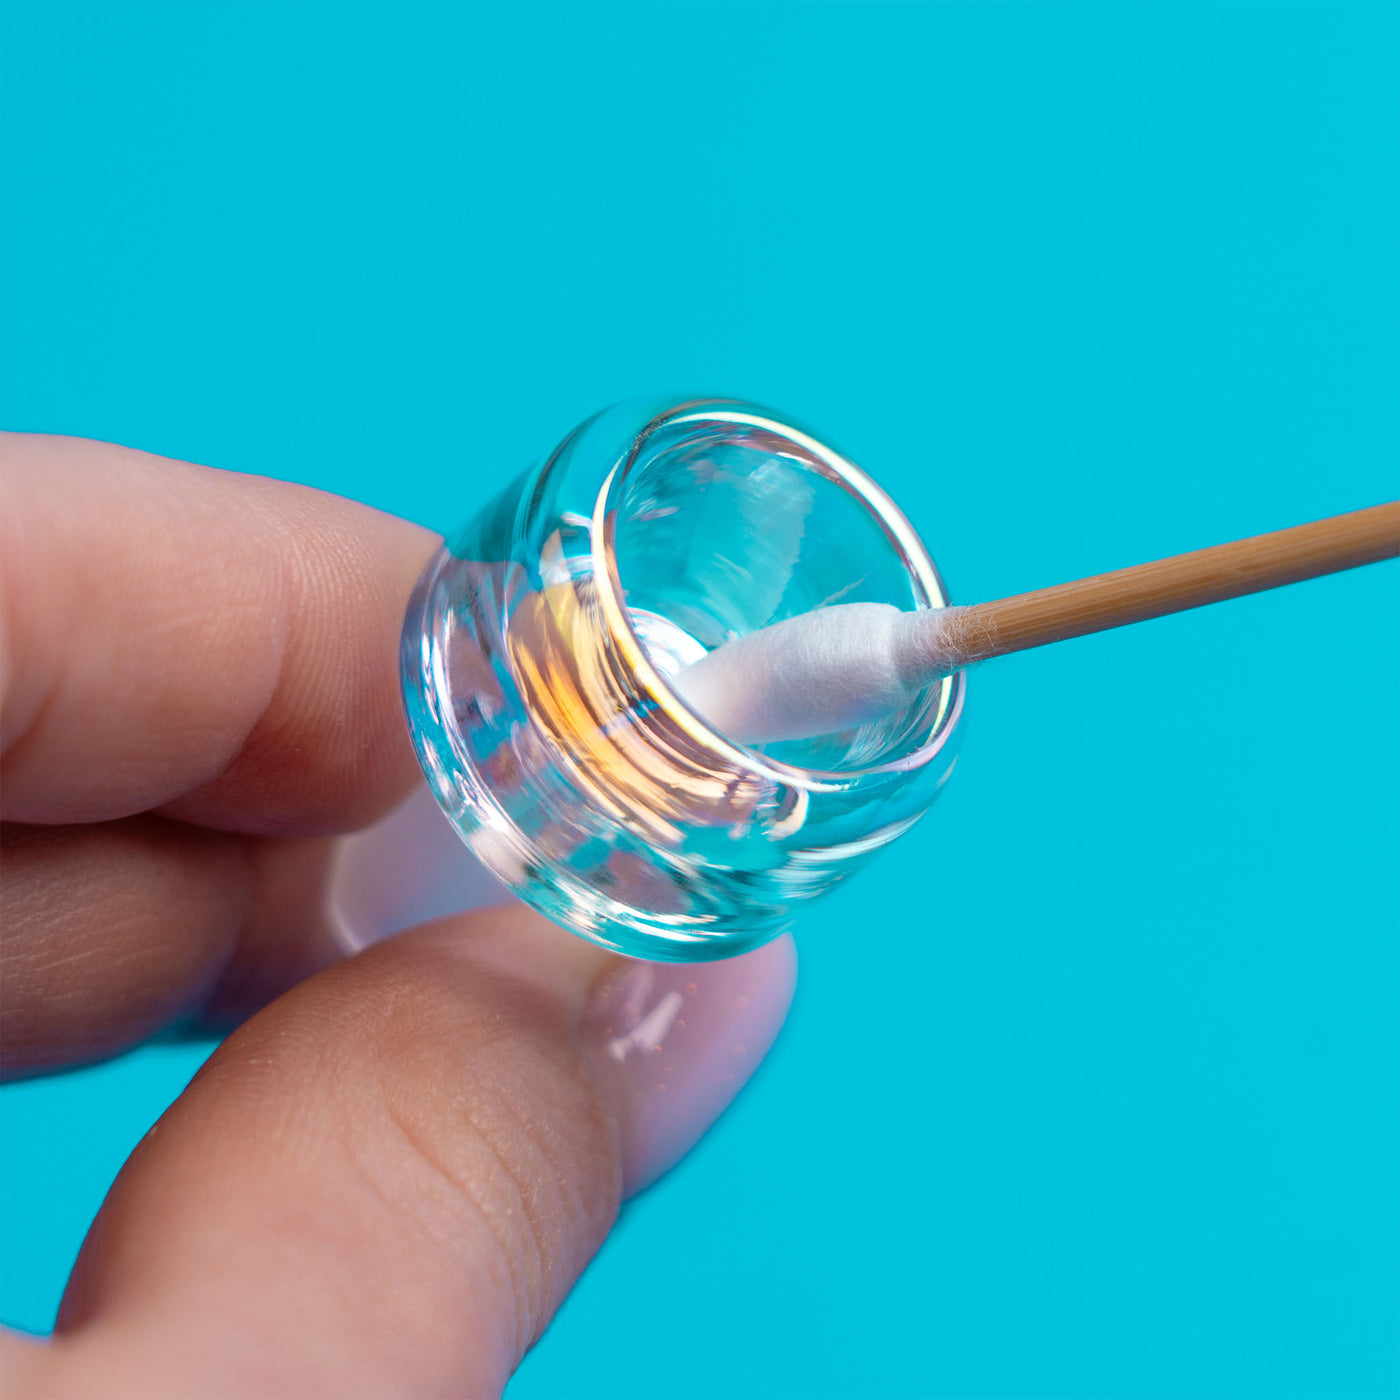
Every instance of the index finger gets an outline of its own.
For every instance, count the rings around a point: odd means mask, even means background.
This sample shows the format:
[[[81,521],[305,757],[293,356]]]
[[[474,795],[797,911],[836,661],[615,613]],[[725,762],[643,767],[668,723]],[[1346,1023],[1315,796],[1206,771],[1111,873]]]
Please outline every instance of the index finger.
[[[186,464],[107,444],[32,434],[5,434],[0,553],[0,776],[4,819],[38,824],[110,820],[154,808],[197,823],[246,832],[312,834],[352,828],[388,809],[414,782],[418,771],[403,721],[397,681],[397,638],[408,595],[436,539],[419,527],[334,496],[282,482]]]

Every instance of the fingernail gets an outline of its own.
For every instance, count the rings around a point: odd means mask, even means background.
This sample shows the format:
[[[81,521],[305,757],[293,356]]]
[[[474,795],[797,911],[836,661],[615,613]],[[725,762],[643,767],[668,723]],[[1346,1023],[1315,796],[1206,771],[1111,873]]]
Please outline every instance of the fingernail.
[[[687,1152],[743,1087],[774,1042],[789,1009],[795,985],[796,955],[790,935],[729,961],[700,964],[621,962],[604,973],[592,989],[580,1028],[595,1072],[614,1092],[621,1122],[624,1196],[648,1186]]]

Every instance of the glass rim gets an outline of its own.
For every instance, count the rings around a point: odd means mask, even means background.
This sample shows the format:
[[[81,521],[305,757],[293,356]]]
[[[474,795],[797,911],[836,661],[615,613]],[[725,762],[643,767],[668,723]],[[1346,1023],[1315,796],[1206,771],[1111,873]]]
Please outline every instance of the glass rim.
[[[893,777],[919,769],[935,758],[953,736],[964,705],[965,678],[961,671],[941,680],[935,715],[927,738],[918,747],[891,760],[851,769],[823,770],[784,762],[731,739],[686,703],[650,660],[627,607],[616,553],[616,526],[623,493],[644,461],[645,443],[661,428],[689,422],[741,425],[769,432],[802,450],[804,464],[848,492],[878,524],[901,565],[927,600],[922,606],[948,607],[947,589],[920,537],[890,496],[861,468],[805,431],[756,406],[731,399],[694,399],[673,405],[654,415],[638,430],[609,471],[598,492],[590,525],[590,545],[595,589],[608,630],[636,680],[667,717],[691,737],[735,765],[776,783],[813,791],[849,790],[868,780]]]

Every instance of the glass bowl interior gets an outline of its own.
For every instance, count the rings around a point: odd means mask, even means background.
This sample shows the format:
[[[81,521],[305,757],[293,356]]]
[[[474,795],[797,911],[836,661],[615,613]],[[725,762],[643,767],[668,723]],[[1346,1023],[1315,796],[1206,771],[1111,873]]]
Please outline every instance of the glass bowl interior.
[[[936,569],[909,523],[880,488],[856,466],[800,431],[755,411],[699,404],[662,415],[641,432],[599,497],[600,538],[595,539],[595,576],[659,680],[657,702],[698,720],[666,683],[683,666],[726,642],[818,608],[858,602],[891,604],[904,610],[946,606],[947,596]],[[951,724],[962,680],[949,678],[931,685],[905,709],[853,729],[765,745],[749,752],[783,769],[850,777],[867,770],[914,767]]]

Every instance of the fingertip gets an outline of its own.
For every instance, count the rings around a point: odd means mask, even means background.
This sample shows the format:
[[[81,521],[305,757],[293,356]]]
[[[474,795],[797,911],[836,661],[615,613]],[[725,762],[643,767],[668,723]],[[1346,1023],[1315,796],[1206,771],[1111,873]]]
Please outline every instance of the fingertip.
[[[390,809],[412,786],[418,770],[404,727],[397,666],[399,632],[413,584],[437,541],[429,531],[357,503],[295,484],[179,462],[101,443],[19,434],[5,440],[6,493],[0,607],[4,622],[4,802],[6,819],[37,823],[112,820],[150,809],[248,834],[320,835],[352,829]]]
[[[794,940],[786,935],[754,951],[725,961],[702,964],[626,963],[609,969],[598,981],[585,1016],[585,1038],[592,1063],[617,1098],[622,1127],[623,1195],[632,1195],[650,1185],[684,1156],[737,1096],[772,1047],[784,1023],[795,991],[797,964]]]
[[[128,1163],[87,1241],[64,1316],[74,1377],[146,1365],[147,1394],[190,1394],[216,1383],[227,1394],[497,1393],[603,1240],[625,1193],[639,1189],[676,1162],[735,1096],[775,1038],[792,995],[796,959],[789,939],[727,962],[695,966],[630,962],[571,937],[519,905],[455,918],[393,938],[308,980],[257,1016],[226,1042]],[[199,1386],[181,1391],[182,1376],[199,1376]]]

